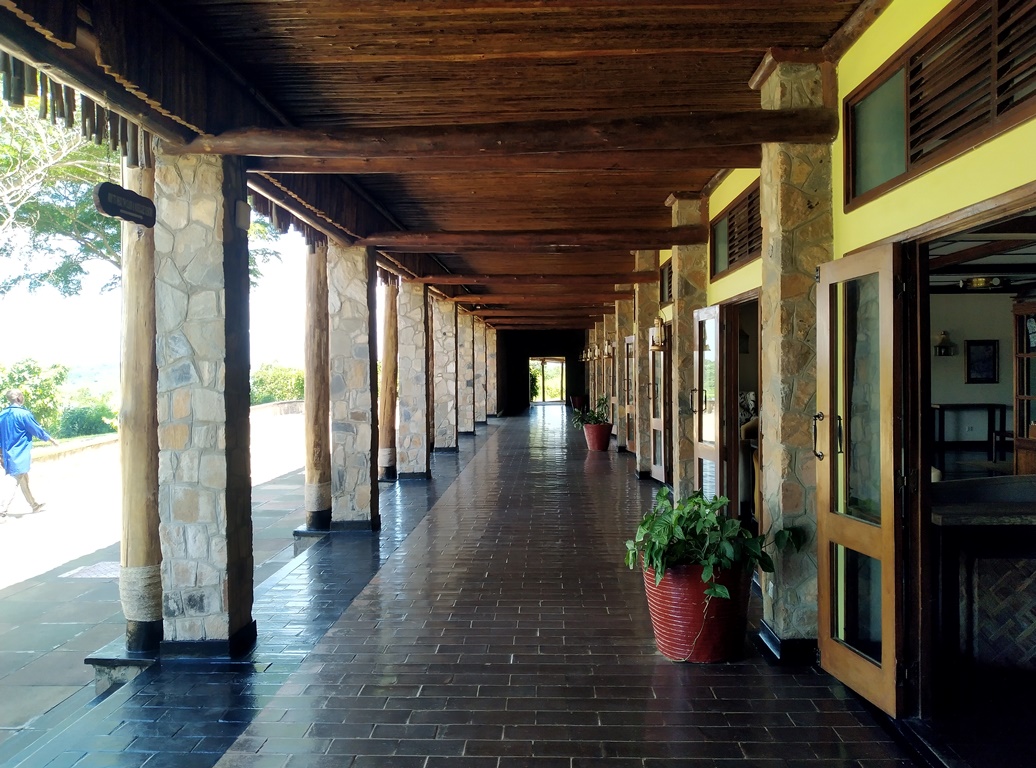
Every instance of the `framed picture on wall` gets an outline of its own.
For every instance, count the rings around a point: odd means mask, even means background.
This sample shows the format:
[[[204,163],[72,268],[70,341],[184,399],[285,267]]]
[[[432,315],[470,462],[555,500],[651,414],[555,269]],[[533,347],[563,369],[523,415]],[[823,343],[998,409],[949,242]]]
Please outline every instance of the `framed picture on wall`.
[[[999,382],[999,340],[967,340],[966,345],[966,384],[993,384]]]

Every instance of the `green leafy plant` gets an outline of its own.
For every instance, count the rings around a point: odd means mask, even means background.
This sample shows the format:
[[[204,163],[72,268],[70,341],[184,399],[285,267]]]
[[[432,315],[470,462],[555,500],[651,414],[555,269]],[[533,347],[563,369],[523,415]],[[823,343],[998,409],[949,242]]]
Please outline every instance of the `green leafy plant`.
[[[300,400],[304,398],[304,372],[298,369],[267,363],[262,365],[252,373],[251,382],[251,404],[256,405],[270,402]]]
[[[68,377],[69,369],[65,366],[56,364],[45,368],[32,358],[26,358],[7,367],[0,365],[0,407],[5,407],[7,402],[3,395],[11,388],[19,389],[23,392],[25,405],[48,432],[56,433],[60,426],[61,413],[60,388]]]
[[[576,409],[572,418],[573,426],[580,428],[588,424],[607,424],[611,423],[611,417],[609,405],[607,396],[599,397],[595,406],[584,410]]]
[[[645,568],[654,569],[656,585],[661,581],[667,568],[684,565],[698,565],[702,567],[702,580],[706,585],[705,594],[710,597],[730,598],[729,591],[715,580],[718,573],[725,569],[759,567],[766,572],[773,572],[775,566],[767,548],[782,549],[793,543],[798,550],[805,542],[806,534],[799,528],[782,529],[772,535],[755,533],[743,526],[740,520],[722,513],[729,500],[723,496],[706,499],[701,489],[673,503],[670,488],[662,487],[657,494],[652,510],[644,516],[637,528],[635,538],[626,542],[626,564],[632,570],[640,560]]]

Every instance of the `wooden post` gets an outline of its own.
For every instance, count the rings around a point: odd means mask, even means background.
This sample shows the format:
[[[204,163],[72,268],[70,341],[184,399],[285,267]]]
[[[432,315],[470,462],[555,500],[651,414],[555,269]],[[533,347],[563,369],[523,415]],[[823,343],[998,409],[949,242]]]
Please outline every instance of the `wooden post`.
[[[307,258],[306,273],[306,330],[304,346],[305,366],[304,403],[305,407],[306,471],[305,498],[306,527],[310,530],[330,530],[332,508],[331,493],[330,417],[327,258],[327,244],[325,240],[310,247]]]
[[[128,651],[156,651],[163,637],[161,564],[162,558],[159,534],[158,487],[158,449],[154,229],[125,222],[122,226],[123,268],[122,273],[123,309],[123,329],[120,427],[123,525],[120,560],[120,598],[126,622],[126,647]],[[124,186],[151,200],[154,196],[155,169],[124,169]]]
[[[379,481],[394,481],[397,475],[396,464],[396,412],[398,377],[398,284],[394,277],[385,282],[383,294],[385,301],[383,316],[384,330],[379,387],[379,431],[378,476]]]

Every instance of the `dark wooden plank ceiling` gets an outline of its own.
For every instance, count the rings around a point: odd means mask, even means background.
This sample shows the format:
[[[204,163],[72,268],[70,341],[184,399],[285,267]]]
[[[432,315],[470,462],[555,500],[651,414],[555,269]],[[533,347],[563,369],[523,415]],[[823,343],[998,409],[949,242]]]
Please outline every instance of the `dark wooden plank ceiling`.
[[[249,80],[298,127],[331,131],[438,126],[492,125],[537,120],[616,120],[689,115],[693,112],[758,109],[760,96],[747,83],[769,48],[821,49],[845,23],[864,0],[463,0],[367,0],[361,3],[327,0],[165,0],[170,11]],[[363,174],[351,177],[407,230],[418,232],[470,232],[665,228],[671,224],[666,199],[671,193],[698,194],[723,166],[687,168],[686,151],[668,166],[654,157],[650,167],[584,168],[547,172],[493,168],[466,171]],[[501,254],[438,256],[438,261],[449,271],[473,274],[588,274],[632,271],[633,257],[613,251],[607,254],[552,256]],[[486,296],[511,290],[492,285],[467,289]]]

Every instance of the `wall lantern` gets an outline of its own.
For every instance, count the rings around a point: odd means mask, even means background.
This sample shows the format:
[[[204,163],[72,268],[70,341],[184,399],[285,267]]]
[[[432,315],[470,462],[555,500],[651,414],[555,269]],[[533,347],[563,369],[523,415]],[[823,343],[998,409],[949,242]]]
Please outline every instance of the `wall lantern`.
[[[660,352],[665,350],[667,340],[663,323],[661,316],[657,316],[654,322],[654,337],[649,349],[653,352]]]
[[[606,340],[603,346],[603,355],[605,359],[613,359],[614,350],[613,346],[610,341]]]
[[[947,331],[943,330],[939,335],[934,346],[934,352],[936,357],[951,356],[956,355],[956,344],[950,339]]]

